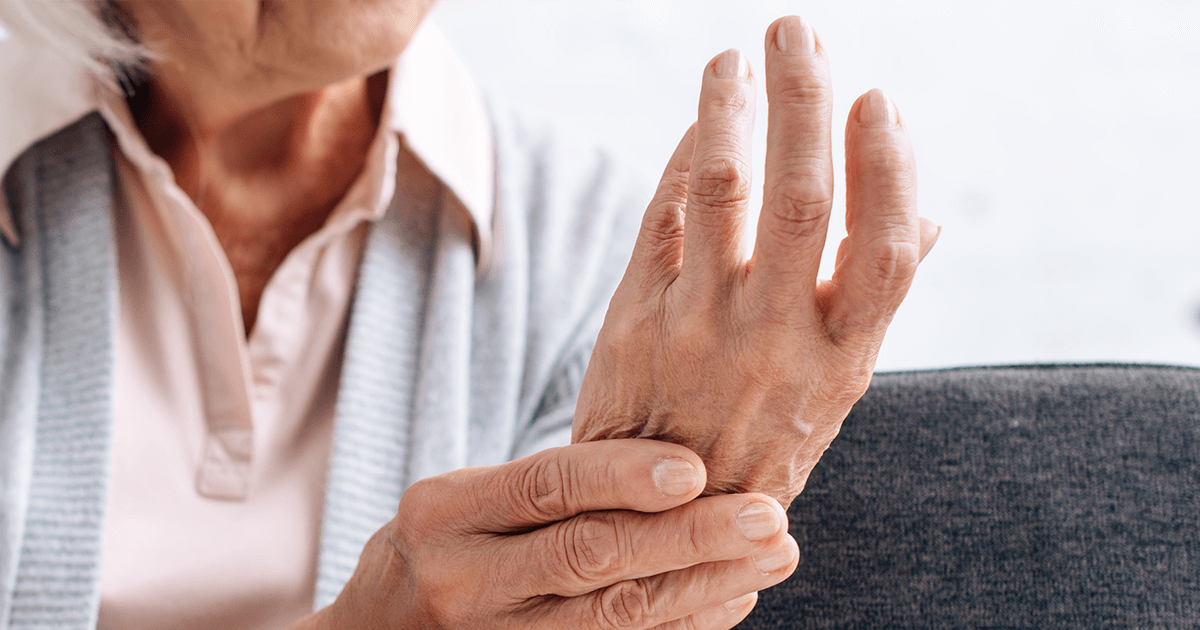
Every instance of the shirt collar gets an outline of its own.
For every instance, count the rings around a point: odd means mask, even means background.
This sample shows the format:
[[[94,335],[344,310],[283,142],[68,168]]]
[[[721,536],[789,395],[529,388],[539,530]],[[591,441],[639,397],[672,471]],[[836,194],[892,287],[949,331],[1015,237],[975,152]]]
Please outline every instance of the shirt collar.
[[[491,261],[493,248],[493,214],[495,203],[495,158],[492,130],[484,104],[468,72],[443,35],[426,20],[418,29],[393,68],[389,84],[388,110],[384,112],[392,129],[404,139],[406,145],[453,194],[457,203],[469,213],[475,232],[478,265],[482,269]]]
[[[492,133],[485,107],[467,71],[442,34],[427,21],[420,26],[391,70],[385,124],[402,138],[410,151],[453,193],[452,202],[464,209],[471,219],[480,268],[485,267],[492,254],[492,224],[495,199],[495,160]],[[0,111],[11,112],[0,129],[0,174],[5,174],[21,153],[40,140],[99,107],[106,90],[116,90],[117,86],[101,84],[85,69],[12,38],[0,42],[0,83],[9,88],[0,93]],[[0,234],[11,244],[19,243],[12,212],[0,185]]]

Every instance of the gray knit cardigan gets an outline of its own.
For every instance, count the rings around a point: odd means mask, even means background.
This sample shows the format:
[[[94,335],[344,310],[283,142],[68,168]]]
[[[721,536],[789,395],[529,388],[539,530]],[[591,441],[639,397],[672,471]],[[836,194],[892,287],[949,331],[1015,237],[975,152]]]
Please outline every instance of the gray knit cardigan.
[[[314,606],[329,604],[347,581],[369,536],[393,516],[401,494],[415,480],[465,466],[496,464],[567,441],[577,391],[608,300],[624,268],[649,190],[636,174],[621,172],[605,153],[560,140],[513,115],[493,116],[497,153],[496,261],[478,278],[473,244],[447,225],[448,214],[393,207],[373,229],[367,243],[350,316],[326,494]],[[94,112],[27,150],[3,179],[20,236],[20,246],[3,245],[0,260],[0,628],[95,628],[99,602],[99,573],[109,475],[117,301],[113,213],[123,211],[109,131]]]

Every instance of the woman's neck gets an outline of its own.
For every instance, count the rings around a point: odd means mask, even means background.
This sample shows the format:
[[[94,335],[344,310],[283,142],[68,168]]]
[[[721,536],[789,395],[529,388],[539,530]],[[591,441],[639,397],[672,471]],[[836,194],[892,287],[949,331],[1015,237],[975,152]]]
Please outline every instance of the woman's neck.
[[[186,96],[186,81],[152,80],[129,99],[134,118],[151,149],[170,164],[177,182],[209,220],[234,269],[242,299],[242,307],[247,333],[252,329],[263,287],[285,256],[307,236],[318,230],[363,169],[368,151],[377,130],[387,88],[386,72],[366,77],[358,77],[317,91],[295,95],[264,106],[239,111],[225,104],[216,110]]]

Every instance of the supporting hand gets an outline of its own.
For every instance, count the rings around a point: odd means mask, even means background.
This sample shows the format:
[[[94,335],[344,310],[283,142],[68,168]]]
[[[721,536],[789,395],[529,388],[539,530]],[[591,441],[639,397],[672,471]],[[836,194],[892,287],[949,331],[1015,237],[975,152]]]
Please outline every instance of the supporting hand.
[[[798,545],[787,533],[786,515],[779,503],[763,495],[730,495],[693,500],[704,486],[704,467],[697,456],[681,446],[646,440],[618,440],[553,449],[500,466],[464,469],[418,482],[403,495],[397,516],[369,541],[353,577],[334,604],[303,620],[294,630],[395,628],[726,629],[741,621],[752,609],[757,591],[784,580],[798,562]]]

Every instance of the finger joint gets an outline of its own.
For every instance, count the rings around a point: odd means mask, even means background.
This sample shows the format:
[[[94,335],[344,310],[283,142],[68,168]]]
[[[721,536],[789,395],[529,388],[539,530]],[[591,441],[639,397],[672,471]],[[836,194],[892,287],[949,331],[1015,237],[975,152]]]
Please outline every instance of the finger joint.
[[[530,466],[522,471],[522,477],[517,485],[523,503],[529,507],[531,518],[537,522],[552,522],[561,520],[569,515],[573,490],[572,471],[569,458],[564,457],[558,449],[538,459]]]
[[[691,175],[690,188],[691,199],[702,207],[720,211],[739,209],[747,203],[750,197],[751,185],[746,166],[742,161],[728,157],[706,159],[694,168]],[[695,208],[689,206],[688,220],[692,219],[691,211]]]
[[[674,198],[670,199],[656,199],[651,210],[644,215],[640,231],[643,238],[649,238],[652,243],[660,243],[672,241],[682,237],[683,233],[683,217],[682,212],[686,205],[686,199]]]
[[[563,529],[564,535],[563,546],[567,552],[563,555],[571,578],[584,587],[605,584],[619,578],[625,564],[624,558],[629,555],[627,547],[629,538],[621,520],[612,515],[604,513],[587,513],[568,521]]]
[[[914,275],[919,262],[919,245],[914,243],[893,240],[885,238],[880,238],[870,245],[865,253],[870,261],[870,267],[877,280],[886,283],[910,278]]]
[[[653,603],[650,589],[644,580],[627,580],[613,585],[606,589],[598,599],[596,616],[601,627],[616,630],[645,627],[652,616]]]
[[[832,109],[832,94],[830,82],[826,76],[812,73],[784,74],[777,79],[771,94],[773,105],[785,105],[810,107],[817,108],[826,112]]]
[[[792,184],[778,187],[772,192],[768,206],[771,215],[775,220],[770,223],[770,230],[777,236],[784,240],[804,240],[823,234],[827,226],[827,219],[832,207],[832,183],[814,182],[807,185]]]

